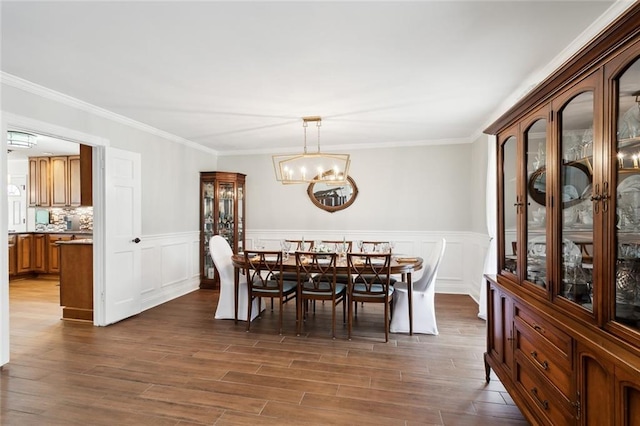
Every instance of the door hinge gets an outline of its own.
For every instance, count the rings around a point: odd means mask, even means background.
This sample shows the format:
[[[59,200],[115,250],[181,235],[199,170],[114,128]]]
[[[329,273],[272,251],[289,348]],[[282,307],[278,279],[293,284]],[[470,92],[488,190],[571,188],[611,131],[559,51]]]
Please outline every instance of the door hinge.
[[[581,407],[580,396],[580,392],[577,392],[577,400],[576,402],[572,404],[575,408],[576,410],[576,418],[579,419],[580,419],[581,415]]]

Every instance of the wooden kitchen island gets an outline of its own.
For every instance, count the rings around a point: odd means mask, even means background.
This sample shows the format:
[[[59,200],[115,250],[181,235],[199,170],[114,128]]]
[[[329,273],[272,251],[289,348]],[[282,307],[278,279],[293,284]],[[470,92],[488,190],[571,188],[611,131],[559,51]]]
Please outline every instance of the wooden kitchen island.
[[[93,248],[91,239],[78,239],[69,241],[60,241],[56,243],[60,246],[60,304],[63,308],[63,319],[72,320],[93,321]]]

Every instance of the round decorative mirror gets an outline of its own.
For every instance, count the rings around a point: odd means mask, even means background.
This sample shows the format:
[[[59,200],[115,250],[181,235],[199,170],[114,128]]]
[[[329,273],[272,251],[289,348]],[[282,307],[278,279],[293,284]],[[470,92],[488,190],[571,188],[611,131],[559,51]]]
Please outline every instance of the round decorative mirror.
[[[592,176],[587,166],[580,164],[563,165],[564,180],[565,185],[562,191],[563,208],[570,207],[590,198],[591,194],[591,188]],[[528,192],[532,200],[541,205],[546,205],[546,167],[541,167],[530,175],[528,186]]]
[[[314,205],[325,211],[333,213],[333,212],[345,209],[353,203],[357,196],[358,190],[354,180],[348,175],[346,183],[337,184],[320,182],[309,184],[307,191],[308,195]]]

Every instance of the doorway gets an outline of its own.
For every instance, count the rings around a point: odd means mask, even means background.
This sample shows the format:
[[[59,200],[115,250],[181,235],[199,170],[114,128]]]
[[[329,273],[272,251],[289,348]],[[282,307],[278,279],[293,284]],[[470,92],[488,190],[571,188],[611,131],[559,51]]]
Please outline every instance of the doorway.
[[[9,134],[27,135],[32,145],[8,146],[8,222],[10,245],[10,262],[9,296],[12,318],[22,313],[13,311],[13,307],[20,306],[23,311],[37,306],[39,311],[52,313],[50,320],[54,322],[62,317],[69,317],[71,310],[61,308],[60,276],[60,254],[62,247],[56,242],[92,238],[93,222],[93,208],[83,204],[92,204],[88,196],[81,202],[79,195],[84,183],[91,185],[91,170],[81,174],[81,145],[75,142],[63,140],[33,132],[12,132],[10,127]],[[87,262],[77,267],[91,271],[93,259],[89,257]],[[83,319],[91,319],[90,314],[84,313]],[[88,300],[89,308],[92,301]]]
[[[106,139],[49,123],[9,113],[3,112],[0,130],[0,134],[5,135],[9,129],[39,134],[74,143],[77,147],[81,143],[92,146],[93,160],[93,179],[94,217],[93,236],[95,245],[93,258],[94,270],[103,271],[104,251],[100,248],[104,246],[104,170],[100,170],[97,166],[103,157],[105,148],[110,143]],[[8,213],[8,197],[0,197],[0,263],[2,271],[0,275],[0,367],[10,361],[9,298],[8,261]],[[0,169],[5,170],[0,177],[0,183],[4,188],[8,188],[8,153],[5,136],[0,143]],[[102,274],[94,274],[94,293],[103,293],[105,284]],[[98,303],[94,307],[95,325],[103,325],[100,315],[104,316],[102,304]]]

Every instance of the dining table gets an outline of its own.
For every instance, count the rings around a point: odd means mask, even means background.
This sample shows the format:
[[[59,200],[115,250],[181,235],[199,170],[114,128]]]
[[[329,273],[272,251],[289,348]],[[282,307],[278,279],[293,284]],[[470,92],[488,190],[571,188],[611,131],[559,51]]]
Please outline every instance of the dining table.
[[[423,261],[422,257],[401,255],[392,255],[390,270],[392,275],[401,274],[403,282],[407,283],[408,298],[409,328],[409,335],[413,335],[413,327],[412,280],[412,272],[420,270],[423,266]],[[235,309],[235,318],[236,324],[238,319],[238,297],[240,278],[240,273],[246,269],[244,253],[232,254],[232,261],[234,268],[235,275],[234,279]],[[291,253],[286,259],[283,256],[283,272],[297,273],[295,257],[295,253]],[[346,257],[340,257],[336,264],[336,273],[345,275],[349,273]]]

